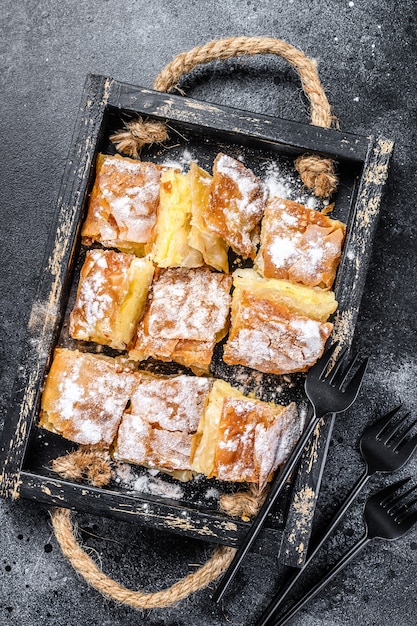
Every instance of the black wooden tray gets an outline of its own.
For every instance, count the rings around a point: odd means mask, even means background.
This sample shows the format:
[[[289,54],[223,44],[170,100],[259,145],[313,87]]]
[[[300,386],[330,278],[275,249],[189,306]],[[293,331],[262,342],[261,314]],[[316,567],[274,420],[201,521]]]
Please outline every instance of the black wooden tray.
[[[51,469],[50,461],[73,448],[71,443],[36,426],[42,385],[55,345],[77,345],[67,338],[66,321],[83,252],[80,240],[80,231],[95,173],[95,158],[98,152],[114,153],[109,136],[137,113],[168,122],[170,138],[165,146],[152,146],[143,152],[142,158],[156,162],[177,161],[190,153],[203,168],[210,170],[215,155],[220,151],[240,158],[259,175],[273,163],[298,186],[292,166],[294,157],[307,151],[333,158],[338,162],[340,183],[333,216],[348,223],[347,237],[336,283],[336,295],[340,306],[334,318],[333,338],[349,346],[352,340],[362,294],[390,156],[393,148],[392,142],[380,138],[357,136],[161,93],[121,83],[106,77],[91,75],[87,79],[56,210],[56,222],[49,241],[37,294],[32,309],[23,353],[1,441],[0,454],[0,495],[13,498],[23,497],[41,502],[113,517],[233,546],[246,532],[247,524],[219,512],[215,495],[231,486],[201,479],[172,489],[181,490],[179,499],[141,491],[122,480],[100,489],[85,484],[60,479]],[[228,368],[218,356],[213,363],[213,374],[226,379],[247,391],[255,391],[260,398],[285,403],[296,399],[301,410],[307,411],[302,374],[283,377],[261,375],[242,368]],[[286,561],[291,563],[291,550],[300,558],[300,546],[308,543],[311,515],[301,527],[290,484],[260,536],[257,546],[277,546],[283,535]],[[308,483],[314,490],[313,508],[318,494],[332,423],[331,419],[321,423],[315,434],[312,453],[308,453],[297,479],[296,490]],[[299,184],[297,194],[306,194]]]

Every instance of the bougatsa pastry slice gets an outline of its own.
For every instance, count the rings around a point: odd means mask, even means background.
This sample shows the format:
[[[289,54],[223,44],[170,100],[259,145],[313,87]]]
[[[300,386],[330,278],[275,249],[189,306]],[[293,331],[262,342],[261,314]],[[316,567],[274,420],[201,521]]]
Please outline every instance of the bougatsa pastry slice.
[[[318,286],[324,288],[330,288],[333,284],[340,259],[346,228],[345,224],[337,220],[332,219],[322,213],[295,202],[276,197],[267,202],[261,228],[261,245],[254,265],[262,275],[269,278],[285,279],[309,286]]]
[[[134,360],[139,361],[143,361],[151,357],[166,362],[175,362],[192,370],[194,374],[199,376],[208,373],[216,341],[205,342],[189,340],[173,339],[165,339],[151,336],[146,332],[144,323],[140,323],[138,328],[135,345],[129,352],[129,357]]]
[[[256,251],[254,240],[254,232],[262,217],[265,206],[266,194],[261,180],[257,178],[251,170],[247,168],[239,161],[220,152],[213,163],[213,177],[210,202],[203,214],[204,219],[209,229],[227,242],[236,253],[246,258],[254,258]]]
[[[113,156],[99,154],[96,163],[96,173],[95,180],[89,203],[88,213],[82,229],[83,242],[88,245],[96,241],[107,247],[114,247],[126,252],[133,253],[139,256],[144,256],[148,246],[154,240],[154,230],[159,202],[161,167],[152,163],[139,161],[117,155]]]
[[[161,271],[152,284],[147,310],[138,328],[136,344],[129,353],[132,359],[141,360],[151,357],[167,361],[174,361],[190,367],[196,373],[200,374],[208,371],[215,343],[223,338],[227,332],[228,318],[231,300],[230,291],[232,283],[231,276],[211,271],[207,268],[186,269],[182,268],[170,268]]]
[[[109,250],[94,249],[87,252],[80,276],[75,305],[71,313],[69,331],[71,338],[94,342],[122,350],[130,344],[146,306],[147,296],[154,272],[154,267],[151,260]]]
[[[192,436],[197,430],[213,381],[207,378],[180,375],[171,378],[154,376],[146,373],[137,373],[135,388],[131,397],[131,404],[123,416],[113,453],[115,459],[175,473],[175,477],[190,478],[190,457]]]
[[[46,380],[41,402],[39,426],[58,434],[74,442],[85,445],[96,445],[108,448],[115,438],[118,427],[135,382],[135,378],[131,370],[122,366],[118,361],[113,358],[60,348],[55,351],[51,367]]]
[[[325,344],[333,328],[333,324],[326,321],[337,308],[337,303],[333,292],[316,288],[312,288],[282,280],[261,278],[253,269],[237,270],[234,275],[234,288],[231,315],[231,326],[229,336],[224,348],[223,358],[226,363],[243,365],[266,373],[279,374],[307,371],[323,353]]]
[[[210,201],[210,194],[212,182],[212,178],[209,173],[197,166],[196,162],[191,162],[190,169],[188,175],[190,185],[192,210],[191,227],[188,241],[191,246],[200,252],[206,264],[220,271],[228,273],[228,246],[220,237],[208,229],[204,216],[208,209]]]
[[[201,252],[190,245],[189,238],[191,230],[192,204],[189,176],[170,168],[161,175],[160,201],[155,229],[155,241],[152,248],[151,255],[154,262],[160,267],[199,267],[205,264]]]
[[[286,407],[247,397],[224,381],[216,379],[210,392],[207,405],[194,438],[191,456],[192,461],[191,466],[193,470],[224,481],[257,483],[261,490],[280,464],[284,463],[301,434],[302,424],[294,402]]]

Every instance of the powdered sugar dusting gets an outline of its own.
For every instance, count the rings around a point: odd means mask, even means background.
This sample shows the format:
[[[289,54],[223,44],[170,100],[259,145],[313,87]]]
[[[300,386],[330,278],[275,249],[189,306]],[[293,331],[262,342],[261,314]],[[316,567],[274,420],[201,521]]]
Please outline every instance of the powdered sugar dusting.
[[[281,308],[275,309],[270,301],[263,299],[250,299],[246,302],[243,298],[233,322],[228,341],[224,349],[224,359],[226,363],[244,365],[266,373],[282,374],[291,372],[304,371],[314,363],[321,354],[333,326],[329,323],[319,322],[293,313],[287,318]]]
[[[210,342],[214,340],[217,333],[224,328],[230,307],[231,297],[229,293],[231,285],[231,278],[223,274],[213,273],[205,268],[190,270],[179,268],[166,270],[153,285],[152,294],[152,299],[149,312],[148,329],[149,334],[166,339],[184,339]]]
[[[252,258],[256,252],[253,240],[253,232],[260,221],[265,207],[266,195],[262,182],[251,170],[247,168],[239,161],[219,152],[214,162],[213,169],[213,184],[211,192],[211,203],[210,210],[206,211],[204,216],[209,228],[221,237],[239,254],[246,258]]]
[[[172,470],[190,470],[191,437],[187,432],[169,431],[152,427],[148,421],[137,414],[125,413],[119,429],[114,454],[115,458],[123,461],[158,469]]]
[[[87,252],[86,258],[82,271],[75,305],[70,318],[70,335],[75,338],[85,340],[101,338],[102,342],[108,341],[111,345],[113,331],[112,322],[129,288],[128,272],[132,263],[137,262],[134,257],[109,250],[94,249]]]
[[[117,463],[114,470],[115,478],[115,482],[126,490],[133,492],[139,492],[143,494],[148,494],[176,500],[181,500],[184,496],[184,491],[181,486],[164,480],[158,477],[154,470],[149,470],[143,474],[137,475],[128,464],[122,463]]]
[[[131,405],[128,412],[124,414],[119,430],[115,450],[115,457],[121,460],[151,467],[173,470],[190,470],[191,437],[196,431],[202,415],[208,393],[212,386],[212,380],[182,375],[171,378],[154,378],[145,374],[137,377],[138,382],[131,396]]]
[[[146,418],[148,422],[168,431],[183,431],[191,433],[196,431],[204,406],[207,395],[212,386],[212,381],[206,378],[181,375],[170,379],[142,377],[131,397],[131,411],[137,415]]]
[[[161,169],[154,164],[106,155],[103,160],[98,170],[89,208],[89,212],[82,235],[100,241],[106,245],[110,245],[124,241],[137,244],[149,242],[156,220],[156,212],[159,200],[159,185]]]
[[[299,256],[297,244],[301,236],[295,237],[290,238],[279,236],[275,236],[272,241],[268,251],[274,264],[278,267],[284,266]]]
[[[265,277],[285,279],[311,286],[332,287],[341,251],[344,235],[344,225],[339,222],[297,203],[276,197],[267,204],[262,224],[261,237],[261,247],[256,261],[257,267]]]
[[[242,215],[251,222],[253,218],[258,219],[260,211],[260,205],[258,196],[260,189],[259,180],[248,170],[241,165],[238,168],[236,160],[224,154],[220,154],[217,158],[215,164],[218,173],[231,179],[235,184],[240,196],[236,196],[235,200],[240,214],[239,223]],[[235,212],[231,211],[226,214],[231,220],[235,220]]]
[[[257,482],[261,490],[265,485],[271,473],[276,469],[278,462],[278,447],[281,451],[280,459],[284,454],[288,456],[295,442],[292,435],[286,431],[301,433],[301,421],[298,416],[295,403],[286,408],[264,403],[248,398],[225,397],[219,428],[219,440],[215,454],[216,476],[223,480]],[[285,450],[281,447],[285,435]]]
[[[301,203],[311,209],[319,210],[324,206],[329,205],[327,200],[322,201],[312,194],[309,194],[296,171],[284,166],[283,163],[267,161],[262,178],[268,193],[269,198],[279,197]]]
[[[128,401],[133,383],[133,377],[131,373],[123,371],[117,371],[113,364],[93,355],[59,349],[56,353],[46,385],[50,393],[43,396],[42,409],[47,416],[48,422],[53,425],[55,431],[80,444],[94,444],[109,445],[113,442],[124,409]]]

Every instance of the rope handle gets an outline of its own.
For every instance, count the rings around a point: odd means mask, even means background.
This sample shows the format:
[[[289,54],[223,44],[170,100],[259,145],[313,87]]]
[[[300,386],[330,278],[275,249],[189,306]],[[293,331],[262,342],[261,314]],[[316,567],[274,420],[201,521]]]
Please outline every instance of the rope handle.
[[[70,509],[56,507],[52,510],[51,519],[56,539],[63,554],[86,582],[107,597],[137,609],[161,608],[170,606],[194,592],[207,586],[225,571],[230,564],[235,553],[235,547],[217,546],[209,560],[197,570],[162,591],[148,592],[129,590],[103,573],[81,545],[77,537],[77,527],[73,523]],[[65,480],[79,481],[83,480],[96,487],[105,487],[112,479],[112,469],[111,458],[108,451],[92,446],[79,446],[79,448],[52,461],[52,469]],[[236,494],[223,495],[220,503],[222,510],[229,515],[246,519],[256,515],[267,493],[260,494],[254,489]]]
[[[217,578],[230,564],[235,553],[235,548],[223,546],[217,546],[210,559],[197,570],[162,591],[154,592],[147,592],[131,590],[125,587],[103,573],[97,565],[77,541],[76,530],[71,519],[71,513],[68,509],[60,508],[54,508],[51,515],[52,524],[55,536],[64,555],[70,562],[76,571],[84,578],[87,583],[108,598],[136,609],[148,609],[169,607],[199,590],[204,588]]]
[[[195,47],[189,51],[179,54],[159,73],[154,82],[154,89],[163,92],[169,92],[178,87],[179,79],[198,65],[206,64],[215,60],[225,60],[233,57],[250,56],[258,54],[272,54],[281,57],[294,67],[298,74],[311,107],[311,124],[325,128],[330,128],[338,123],[332,112],[319,78],[315,61],[293,46],[282,40],[269,37],[248,37],[242,36],[211,41],[204,45]],[[143,146],[152,142],[163,143],[168,137],[166,126],[161,122],[146,120],[139,118],[127,123],[125,129],[110,136],[119,151],[137,159]],[[333,160],[307,153],[297,158],[295,164],[303,183],[319,197],[327,198],[335,191],[338,183]]]

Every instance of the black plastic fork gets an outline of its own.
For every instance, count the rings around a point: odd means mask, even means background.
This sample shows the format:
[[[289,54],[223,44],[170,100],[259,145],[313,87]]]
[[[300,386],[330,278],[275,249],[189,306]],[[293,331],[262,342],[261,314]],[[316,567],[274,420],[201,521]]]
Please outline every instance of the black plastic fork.
[[[417,447],[417,434],[409,436],[417,421],[407,424],[410,413],[405,413],[401,418],[397,419],[401,405],[382,417],[366,429],[361,436],[359,448],[366,465],[365,470],[320,537],[314,537],[306,560],[302,568],[294,573],[286,582],[284,586],[278,591],[266,610],[257,622],[255,626],[266,626],[273,617],[299,579],[303,574],[322,546],[344,516],[354,500],[369,480],[373,474],[381,472],[392,472],[401,469],[407,462]]]
[[[345,360],[347,350],[343,349],[337,359],[332,362],[338,344],[336,343],[325,351],[323,355],[309,371],[306,380],[305,387],[306,393],[314,409],[312,417],[292,452],[287,460],[283,469],[278,473],[266,498],[264,503],[225,573],[213,594],[212,599],[218,603],[235,576],[244,558],[256,539],[263,525],[268,514],[276,502],[282,491],[286,481],[299,461],[304,448],[309,438],[312,434],[319,420],[328,413],[340,413],[348,409],[353,403],[358,395],[367,365],[367,358],[359,364],[357,356],[351,359]],[[327,369],[333,365],[329,374]],[[353,373],[357,366],[357,371]]]
[[[398,493],[411,478],[407,478],[391,485],[377,492],[367,500],[363,513],[366,526],[366,531],[362,538],[348,551],[326,575],[318,582],[287,612],[278,619],[269,622],[270,626],[283,626],[287,623],[312,599],[373,539],[381,539],[394,540],[401,537],[412,528],[417,521],[417,511],[415,507],[417,503],[417,485],[410,488],[404,493]]]

